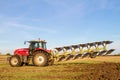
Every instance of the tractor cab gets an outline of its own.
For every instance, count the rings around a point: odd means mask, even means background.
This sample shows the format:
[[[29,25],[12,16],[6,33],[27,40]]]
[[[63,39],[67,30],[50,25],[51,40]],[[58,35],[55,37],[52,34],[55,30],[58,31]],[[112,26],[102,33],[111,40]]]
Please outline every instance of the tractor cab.
[[[28,41],[26,42],[30,43],[29,48],[32,49],[41,48],[46,49],[46,41],[42,41],[44,40],[40,41]]]
[[[48,43],[44,40],[40,40],[42,41],[39,40],[37,41],[27,41],[24,43],[28,42],[29,44],[29,49],[28,47],[29,51],[29,55],[30,54],[34,53],[32,52],[39,49],[43,49],[46,50],[47,48],[46,47],[46,43]]]

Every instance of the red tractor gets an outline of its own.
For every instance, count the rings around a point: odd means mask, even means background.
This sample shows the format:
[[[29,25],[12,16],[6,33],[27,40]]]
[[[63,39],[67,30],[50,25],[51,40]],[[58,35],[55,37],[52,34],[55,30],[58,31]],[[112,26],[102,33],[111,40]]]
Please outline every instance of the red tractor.
[[[46,45],[46,41],[44,40],[36,40],[38,41],[25,41],[25,45],[26,43],[27,42],[29,43],[29,48],[25,48],[17,49],[14,51],[14,55],[12,55],[12,56],[8,58],[9,64],[13,67],[22,66],[23,64],[27,65],[31,62],[29,61],[32,61],[33,65],[38,66],[45,66],[53,64],[54,61],[53,56],[51,53],[52,51],[51,50],[47,50]]]

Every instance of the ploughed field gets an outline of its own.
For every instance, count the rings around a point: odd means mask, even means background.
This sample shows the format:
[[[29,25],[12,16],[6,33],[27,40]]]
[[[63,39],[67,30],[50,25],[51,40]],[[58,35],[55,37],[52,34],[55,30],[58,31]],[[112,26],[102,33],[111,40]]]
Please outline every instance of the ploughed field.
[[[90,58],[79,59],[67,61],[57,62],[56,61],[54,65],[45,67],[39,67],[33,66],[31,63],[29,66],[15,67],[10,67],[7,61],[6,60],[7,56],[0,56],[0,80],[120,80],[120,56],[100,56],[92,59]]]

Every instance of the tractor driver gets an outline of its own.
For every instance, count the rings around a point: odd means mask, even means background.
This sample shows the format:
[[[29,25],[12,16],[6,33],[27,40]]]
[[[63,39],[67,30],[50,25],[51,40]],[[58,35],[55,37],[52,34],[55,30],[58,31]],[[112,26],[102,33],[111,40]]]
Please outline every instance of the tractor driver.
[[[31,42],[29,46],[29,50],[30,56],[36,48],[39,48],[39,43],[35,42]]]

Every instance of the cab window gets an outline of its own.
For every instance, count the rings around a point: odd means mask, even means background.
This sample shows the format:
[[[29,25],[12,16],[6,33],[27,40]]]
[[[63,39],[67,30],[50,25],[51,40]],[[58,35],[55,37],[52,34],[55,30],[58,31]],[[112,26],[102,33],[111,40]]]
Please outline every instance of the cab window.
[[[34,47],[37,48],[39,48],[39,44],[37,43],[35,43]]]

